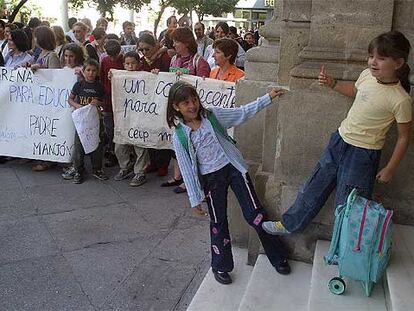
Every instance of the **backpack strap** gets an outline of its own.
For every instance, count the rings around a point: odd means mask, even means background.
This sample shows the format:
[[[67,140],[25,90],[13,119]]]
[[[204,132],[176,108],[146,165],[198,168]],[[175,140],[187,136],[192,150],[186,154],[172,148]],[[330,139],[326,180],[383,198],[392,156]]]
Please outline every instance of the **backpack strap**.
[[[232,143],[236,145],[236,141],[231,137],[227,134],[227,130],[220,124],[213,112],[209,111],[208,112],[207,119],[209,120],[213,128],[214,132],[219,133],[226,139]],[[181,123],[180,123],[175,127],[175,132],[181,144],[187,152],[188,154],[189,152],[189,143],[185,132],[183,127]]]
[[[176,126],[175,133],[176,133],[179,140],[181,144],[187,152],[188,154],[189,152],[189,146],[187,137],[184,131],[183,127],[180,123]]]
[[[233,143],[234,144],[236,144],[236,142],[233,138],[228,135],[227,131],[220,123],[212,111],[208,111],[207,119],[209,120],[214,130],[219,133],[229,141]]]

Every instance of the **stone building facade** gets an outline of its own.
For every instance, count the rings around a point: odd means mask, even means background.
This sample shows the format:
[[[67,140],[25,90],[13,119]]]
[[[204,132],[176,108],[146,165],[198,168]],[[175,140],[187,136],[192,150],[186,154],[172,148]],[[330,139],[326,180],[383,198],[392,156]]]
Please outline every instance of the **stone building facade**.
[[[332,132],[336,130],[346,115],[352,100],[316,83],[321,64],[338,80],[355,81],[362,70],[367,67],[367,45],[378,34],[391,30],[399,30],[407,36],[414,48],[414,0],[275,0],[275,16],[261,29],[261,33],[267,40],[265,45],[249,50],[245,67],[247,76],[237,85],[237,104],[244,104],[267,92],[271,85],[289,86],[291,91],[280,100],[279,104],[269,107],[255,118],[235,130],[235,136],[239,147],[251,165],[251,174],[254,178],[258,194],[272,218],[279,218],[295,199],[297,191],[313,169],[327,143]],[[378,185],[375,190],[376,199],[395,211],[394,222],[414,225],[414,144],[412,143],[392,182],[387,185]],[[331,197],[326,205],[308,228],[302,232],[285,239],[293,257],[311,262],[316,239],[330,239],[333,221],[334,204]],[[245,224],[237,208],[232,208],[230,224],[235,242],[249,246],[249,258],[253,260],[259,249],[259,244],[254,234]],[[396,128],[391,128],[382,157],[382,164],[386,163],[393,149],[396,137]],[[412,56],[409,63],[414,70]]]

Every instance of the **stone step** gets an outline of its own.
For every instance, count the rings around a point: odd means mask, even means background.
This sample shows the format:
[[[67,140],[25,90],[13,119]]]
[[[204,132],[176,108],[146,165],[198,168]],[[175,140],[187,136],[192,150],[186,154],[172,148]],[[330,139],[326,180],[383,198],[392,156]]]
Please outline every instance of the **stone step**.
[[[295,311],[307,311],[310,277],[311,279],[312,265],[295,261],[289,261],[293,272],[289,275],[280,275],[270,263],[265,255],[259,255],[255,265],[248,285],[238,311],[265,311],[272,310]]]
[[[325,264],[323,258],[328,252],[330,242],[326,241],[318,240],[316,247],[312,272],[309,299],[309,311],[322,311],[326,310],[345,311],[353,310],[364,311],[387,311],[383,285],[382,283],[376,284],[372,292],[370,297],[366,297],[360,282],[350,280],[345,278],[346,286],[346,292],[342,295],[335,295],[330,292],[327,286],[329,280],[334,277],[338,276],[338,266],[330,266]]]
[[[386,277],[388,285],[389,294],[388,298],[391,311],[399,311],[414,310],[414,226],[394,225],[393,240],[393,246],[392,255],[389,266],[386,272]]]
[[[229,285],[223,285],[218,283],[215,279],[211,269],[208,272],[188,308],[187,311],[206,311],[217,310],[234,311],[238,310],[239,305],[248,283],[253,269],[253,267],[246,264],[247,262],[247,249],[243,249],[232,247],[233,255],[235,266],[231,274],[233,281],[233,283]]]

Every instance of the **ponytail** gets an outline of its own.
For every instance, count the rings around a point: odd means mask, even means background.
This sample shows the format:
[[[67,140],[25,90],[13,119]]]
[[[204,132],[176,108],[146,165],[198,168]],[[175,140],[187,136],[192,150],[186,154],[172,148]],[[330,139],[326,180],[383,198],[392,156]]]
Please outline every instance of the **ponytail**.
[[[397,71],[397,76],[399,79],[402,86],[406,91],[408,93],[410,93],[411,87],[411,85],[409,79],[410,69],[409,65],[405,62],[403,66],[399,69]]]

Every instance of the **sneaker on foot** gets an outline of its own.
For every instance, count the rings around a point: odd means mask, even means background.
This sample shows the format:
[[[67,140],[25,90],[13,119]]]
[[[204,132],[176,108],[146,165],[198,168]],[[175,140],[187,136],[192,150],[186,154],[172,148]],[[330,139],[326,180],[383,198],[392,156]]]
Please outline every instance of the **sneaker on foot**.
[[[119,174],[115,175],[114,180],[116,181],[120,181],[126,179],[131,176],[132,171],[131,169],[123,170],[122,169],[117,173]]]
[[[74,176],[73,177],[73,183],[75,184],[79,184],[83,183],[84,180],[83,173],[79,172],[75,172]]]
[[[146,179],[145,175],[134,174],[136,175],[134,176],[129,184],[130,186],[135,187],[143,185],[145,182],[146,184]]]
[[[75,168],[72,166],[70,167],[61,174],[62,178],[66,180],[70,180],[73,179],[76,172]]]
[[[266,221],[262,223],[262,226],[263,230],[269,234],[276,235],[286,235],[291,233],[284,227],[284,225],[280,222],[282,221]]]
[[[96,178],[103,181],[106,180],[108,180],[108,176],[101,170],[97,170],[95,171],[94,171],[92,175]]]

